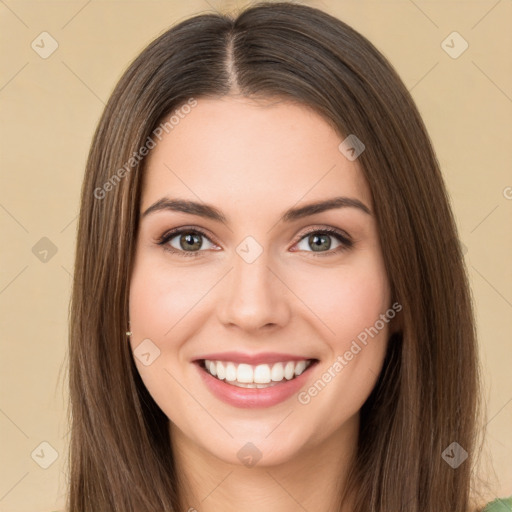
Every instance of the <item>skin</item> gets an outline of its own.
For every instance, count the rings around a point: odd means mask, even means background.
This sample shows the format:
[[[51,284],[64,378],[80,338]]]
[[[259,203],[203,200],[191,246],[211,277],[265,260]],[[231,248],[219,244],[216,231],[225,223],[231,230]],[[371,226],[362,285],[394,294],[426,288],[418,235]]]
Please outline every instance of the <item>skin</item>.
[[[130,290],[130,322],[132,350],[148,337],[161,353],[148,367],[135,358],[138,371],[153,398],[170,420],[169,433],[180,475],[183,509],[205,512],[228,510],[294,512],[301,507],[319,512],[334,510],[357,443],[360,409],[373,388],[382,366],[388,339],[397,319],[389,323],[307,404],[300,404],[296,396],[269,408],[241,409],[221,402],[206,388],[192,359],[204,353],[234,350],[249,353],[286,352],[320,360],[308,377],[308,388],[349,349],[353,340],[391,307],[390,287],[382,257],[375,216],[352,207],[333,209],[288,223],[277,222],[286,209],[341,195],[361,200],[372,212],[371,194],[357,161],[350,161],[337,149],[342,139],[323,118],[306,107],[284,101],[265,102],[230,96],[219,99],[198,98],[198,104],[151,150],[144,179],[140,213],[164,196],[205,202],[219,208],[229,220],[226,224],[183,212],[159,211],[141,218]],[[208,234],[197,258],[168,253],[157,241],[166,231],[179,226],[201,228]],[[305,234],[309,228],[345,230],[355,243],[350,249],[334,253],[340,242],[330,237],[331,247],[315,253]],[[263,253],[251,264],[240,257],[235,248],[249,235],[263,247]],[[246,467],[236,455],[250,441],[263,455],[254,467]],[[167,243],[180,251],[180,234]]]

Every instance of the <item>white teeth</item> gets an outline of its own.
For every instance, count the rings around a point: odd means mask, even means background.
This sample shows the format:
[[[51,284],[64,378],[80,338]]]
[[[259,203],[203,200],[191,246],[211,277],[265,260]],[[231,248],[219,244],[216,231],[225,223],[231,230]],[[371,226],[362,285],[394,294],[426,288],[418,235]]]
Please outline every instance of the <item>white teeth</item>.
[[[253,369],[250,365],[244,364],[239,364],[236,373],[236,380],[241,383],[254,383],[253,376]],[[235,365],[232,363],[228,363],[228,365]]]
[[[221,362],[217,362],[216,364],[216,368],[217,378],[221,380],[224,380],[226,375],[224,366]],[[206,361],[204,362],[209,362],[207,361]]]
[[[291,380],[293,378],[295,370],[295,364],[291,361],[287,363],[284,369],[284,376],[287,380]]]
[[[279,362],[280,363],[275,363],[272,368],[271,375],[271,380],[274,381],[278,382],[283,380],[284,376],[284,369],[283,364]]]
[[[271,371],[269,365],[265,364],[259,364],[254,370],[254,382],[260,384],[268,384],[271,380]]]
[[[297,362],[291,361],[274,363],[273,365],[261,364],[254,366],[247,364],[237,364],[229,362],[205,360],[205,369],[213,376],[237,386],[251,388],[262,388],[274,385],[285,380],[290,380],[297,376],[301,375],[307,368],[311,364],[310,360],[302,360]]]
[[[225,368],[225,377],[227,381],[231,382],[237,380],[237,370],[234,364],[232,363],[228,363]]]
[[[302,374],[306,367],[306,362],[304,361],[299,361],[296,366],[295,369],[295,376],[298,376]]]

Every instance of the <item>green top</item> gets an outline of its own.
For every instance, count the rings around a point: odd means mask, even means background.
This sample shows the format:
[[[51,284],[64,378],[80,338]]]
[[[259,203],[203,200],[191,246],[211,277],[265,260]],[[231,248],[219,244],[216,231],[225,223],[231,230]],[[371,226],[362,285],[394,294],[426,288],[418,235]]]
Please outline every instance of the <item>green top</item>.
[[[511,497],[499,499],[499,498],[488,504],[482,512],[512,512],[512,495]]]

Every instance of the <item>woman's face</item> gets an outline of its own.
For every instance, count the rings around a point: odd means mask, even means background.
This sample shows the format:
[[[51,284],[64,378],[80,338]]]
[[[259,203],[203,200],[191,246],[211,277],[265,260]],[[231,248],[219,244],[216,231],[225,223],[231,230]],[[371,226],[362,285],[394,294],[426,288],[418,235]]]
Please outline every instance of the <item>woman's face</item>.
[[[281,463],[357,427],[358,411],[370,393],[381,369],[394,314],[369,189],[356,160],[348,159],[339,148],[342,140],[322,117],[308,109],[284,101],[262,104],[244,98],[200,99],[150,151],[144,178],[135,262],[130,287],[130,341],[139,373],[151,396],[171,421],[171,436],[229,463],[244,464],[251,458],[268,465]],[[343,197],[335,208],[303,209],[303,207]],[[164,237],[175,228],[185,228],[182,233]],[[205,364],[216,376],[207,373]]]

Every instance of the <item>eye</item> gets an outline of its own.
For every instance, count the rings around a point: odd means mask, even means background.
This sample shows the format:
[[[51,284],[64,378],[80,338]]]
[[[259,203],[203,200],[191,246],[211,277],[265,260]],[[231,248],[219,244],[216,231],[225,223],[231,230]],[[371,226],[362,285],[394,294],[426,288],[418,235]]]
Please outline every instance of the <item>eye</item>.
[[[316,228],[316,229],[311,230],[301,237],[297,246],[303,251],[317,253],[313,256],[321,256],[332,255],[347,250],[353,246],[353,242],[348,235],[334,228],[326,228],[320,229]],[[331,239],[335,238],[339,245],[331,250]],[[312,251],[308,251],[307,246],[314,248]]]
[[[211,246],[207,248],[217,247],[209,239],[206,234],[199,230],[190,228],[179,228],[167,232],[157,241],[158,245],[162,245],[164,249],[172,253],[178,253],[185,256],[199,256],[204,248],[203,239],[206,239]]]
[[[217,250],[215,245],[204,232],[196,228],[181,227],[172,230],[165,233],[158,239],[157,244],[163,246],[164,250],[181,256],[194,257],[201,256],[205,249],[212,249]],[[314,253],[313,256],[329,256],[349,249],[355,244],[345,232],[332,228],[316,228],[309,231],[301,237],[296,245],[301,250]],[[338,246],[331,250],[331,238],[337,239]],[[206,240],[210,247],[206,247],[202,240]],[[310,251],[307,249],[308,245],[314,249]]]

